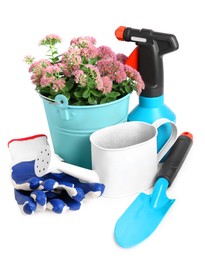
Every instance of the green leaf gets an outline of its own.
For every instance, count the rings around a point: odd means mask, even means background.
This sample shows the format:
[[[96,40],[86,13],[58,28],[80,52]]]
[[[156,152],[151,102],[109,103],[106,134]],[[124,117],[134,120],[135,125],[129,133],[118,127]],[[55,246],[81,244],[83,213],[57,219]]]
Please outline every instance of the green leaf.
[[[127,86],[129,82],[125,80],[126,81],[124,81],[121,83],[123,87]]]
[[[83,64],[88,64],[87,58],[84,56],[82,56],[81,59]]]
[[[97,102],[93,96],[90,96],[88,99],[88,103],[92,105],[96,105],[97,103]]]
[[[57,57],[53,58],[52,59],[53,64],[57,63],[59,60],[59,58]]]
[[[74,92],[74,96],[77,98],[81,98],[83,94],[83,91],[81,90],[79,91]]]
[[[38,88],[38,89],[40,93],[41,94],[47,96],[49,93],[50,95],[50,87],[45,87],[43,88]]]
[[[83,93],[82,97],[84,98],[88,98],[90,95],[90,90],[88,89],[86,89]]]
[[[91,88],[95,88],[96,87],[96,83],[94,79],[90,77],[87,77],[87,87]]]
[[[74,105],[78,106],[87,105],[87,102],[81,101],[83,100],[79,100],[71,104]]]
[[[79,88],[84,88],[85,90],[85,86],[82,86],[82,85],[78,83],[77,86]]]
[[[72,77],[70,77],[68,81],[66,82],[66,86],[68,93],[74,86],[74,78]]]
[[[64,96],[69,100],[71,96],[71,94],[69,93],[64,93]]]
[[[126,95],[127,93],[124,87],[120,87],[118,91],[119,91],[120,95]]]
[[[103,104],[108,102],[109,101],[107,97],[104,97],[100,102],[100,104]]]
[[[92,58],[89,60],[89,64],[95,65],[96,63],[99,59],[98,57],[94,57],[96,58]]]
[[[91,89],[90,92],[96,97],[101,97],[103,95],[102,91],[100,91],[96,89]]]
[[[128,85],[127,86],[126,84],[125,89],[127,93],[131,93],[132,92],[132,88]]]
[[[106,97],[110,98],[114,99],[112,98],[116,99],[119,95],[120,97],[120,93],[115,91],[109,93],[108,94],[107,92]]]
[[[88,74],[88,68],[83,65],[82,67],[81,65],[81,70],[86,74]]]

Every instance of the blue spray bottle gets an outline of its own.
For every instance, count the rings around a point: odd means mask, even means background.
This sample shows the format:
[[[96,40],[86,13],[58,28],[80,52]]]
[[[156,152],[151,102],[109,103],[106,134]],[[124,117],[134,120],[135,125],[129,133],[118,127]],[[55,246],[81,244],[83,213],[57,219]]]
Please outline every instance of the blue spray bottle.
[[[156,32],[146,29],[132,29],[134,28],[120,26],[120,27],[116,29],[115,34],[118,40],[135,42],[137,46],[128,58],[126,63],[139,71],[145,84],[145,88],[139,97],[139,104],[132,110],[128,116],[128,121],[142,121],[151,123],[160,118],[167,118],[176,123],[176,117],[172,110],[164,104],[163,69],[163,61],[162,59],[163,55],[178,49],[178,42],[175,35]],[[159,128],[158,133],[157,145],[159,151],[163,145],[164,145],[171,133],[171,126],[167,124]]]

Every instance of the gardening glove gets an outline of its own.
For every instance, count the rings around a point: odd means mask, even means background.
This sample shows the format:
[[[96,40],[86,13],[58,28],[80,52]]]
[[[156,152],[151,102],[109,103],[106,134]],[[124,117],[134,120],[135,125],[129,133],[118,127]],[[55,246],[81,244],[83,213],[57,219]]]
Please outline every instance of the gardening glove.
[[[13,185],[15,189],[15,197],[17,202],[26,214],[31,214],[37,210],[47,208],[57,213],[61,213],[66,209],[75,210],[79,209],[82,202],[85,199],[97,198],[104,192],[104,185],[100,183],[92,183],[82,182],[76,178],[64,173],[56,171],[58,173],[47,173],[40,177],[36,175],[36,169],[35,167],[39,152],[47,145],[48,147],[47,138],[45,135],[38,135],[33,137],[11,140],[9,143],[9,147],[12,159],[12,170],[11,177]],[[43,197],[42,193],[46,194]],[[25,153],[25,160],[24,158]]]
[[[53,211],[57,213],[62,213],[67,209],[74,210],[78,210],[84,200],[100,197],[104,190],[104,185],[99,183],[84,183],[76,178],[64,173],[49,173],[41,177],[36,176],[34,169],[34,161],[29,162],[24,162],[16,164],[12,168],[12,180],[15,190],[15,198],[21,209],[27,214],[31,214],[37,211],[41,211],[46,208]]]
[[[73,210],[78,210],[84,200],[88,200],[92,198],[96,198],[100,196],[104,190],[104,185],[99,183],[83,183],[76,178],[68,175],[64,173],[49,173],[44,176],[40,177],[36,177],[34,170],[34,161],[24,163],[23,162],[13,166],[12,169],[12,177],[13,183],[15,190],[15,198],[17,202],[20,207],[21,211],[27,214],[31,214],[37,211],[42,211],[46,209],[46,208],[55,212],[56,213],[63,213],[66,209]],[[29,178],[27,180],[26,175],[28,174]],[[33,176],[31,174],[33,171]]]
[[[68,194],[68,193],[63,190],[60,192],[54,191],[46,192],[39,190],[31,191],[27,191],[14,189],[14,191],[15,199],[22,213],[30,215],[37,211],[43,211],[46,209],[51,210],[56,213],[63,213],[66,209],[73,210],[77,210],[81,207],[81,203],[72,199]]]
[[[14,193],[15,199],[17,202],[22,213],[25,214],[32,214],[36,211],[44,211],[46,208],[47,199],[46,194],[45,192],[39,190],[31,191],[20,190],[14,189]]]

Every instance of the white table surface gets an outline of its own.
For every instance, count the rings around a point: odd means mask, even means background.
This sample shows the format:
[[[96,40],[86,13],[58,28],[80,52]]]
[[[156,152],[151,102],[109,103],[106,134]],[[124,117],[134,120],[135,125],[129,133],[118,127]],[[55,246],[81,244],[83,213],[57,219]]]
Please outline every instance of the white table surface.
[[[0,7],[1,38],[0,42],[1,58],[0,66],[1,70],[0,127],[0,220],[0,255],[2,259],[99,259],[146,260],[150,259],[165,260],[178,259],[204,259],[205,253],[203,240],[205,231],[204,196],[204,147],[205,143],[204,108],[205,100],[204,67],[204,9],[200,0],[192,1],[178,1],[174,0],[168,3],[160,0],[152,1],[120,0],[116,2],[87,0],[72,1],[20,1],[9,0],[1,2]],[[119,199],[110,199],[102,197],[84,204],[78,212],[67,212],[61,216],[48,211],[30,216],[22,216],[14,199],[13,189],[10,179],[10,165],[11,159],[7,144],[10,139],[44,133],[50,137],[42,102],[34,90],[34,85],[31,84],[27,66],[22,61],[24,56],[28,54],[39,54],[38,41],[47,34],[54,33],[59,35],[69,43],[71,38],[83,35],[89,35],[95,37],[100,45],[108,45],[118,52],[124,52],[127,56],[132,50],[135,44],[116,41],[114,30],[121,25],[140,29],[148,28],[156,31],[175,34],[179,42],[179,50],[164,56],[165,103],[176,113],[178,132],[190,131],[194,137],[194,144],[175,181],[167,193],[170,198],[176,198],[176,201],[156,231],[146,240],[137,246],[130,249],[122,249],[115,242],[113,236],[114,225],[119,217],[130,204],[136,196]],[[138,97],[133,93],[130,102],[130,111],[138,102]]]

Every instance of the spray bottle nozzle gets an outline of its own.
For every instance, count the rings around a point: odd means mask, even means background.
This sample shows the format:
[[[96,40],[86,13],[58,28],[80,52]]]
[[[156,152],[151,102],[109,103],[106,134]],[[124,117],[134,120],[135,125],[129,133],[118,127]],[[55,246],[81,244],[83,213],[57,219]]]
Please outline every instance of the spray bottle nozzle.
[[[156,41],[159,48],[158,52],[160,56],[178,49],[179,46],[177,40],[175,36],[171,34],[167,34],[163,33],[155,32],[153,30],[145,29],[141,29],[141,30],[128,27],[121,26],[116,29],[115,33],[116,37],[120,40],[136,42],[134,43],[139,44],[154,44]]]
[[[115,34],[117,39],[121,40],[134,42],[137,44],[137,48],[132,53],[128,59],[126,63],[135,68],[138,69],[145,83],[145,88],[140,95],[150,97],[155,97],[159,96],[163,94],[163,65],[162,56],[167,53],[171,52],[179,48],[178,42],[176,38],[173,34],[168,34],[156,32],[148,29],[132,29],[134,28],[120,26],[116,29]],[[135,58],[139,59],[134,62]]]

